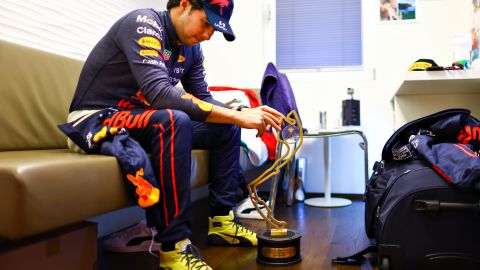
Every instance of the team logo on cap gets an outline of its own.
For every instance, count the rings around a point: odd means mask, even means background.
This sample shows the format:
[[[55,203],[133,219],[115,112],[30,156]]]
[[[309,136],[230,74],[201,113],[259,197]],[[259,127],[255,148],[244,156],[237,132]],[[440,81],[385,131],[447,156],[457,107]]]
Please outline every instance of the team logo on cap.
[[[219,5],[220,9],[220,15],[223,16],[223,8],[228,7],[230,5],[230,1],[228,0],[212,0],[210,3],[210,5]]]
[[[220,21],[217,23],[215,23],[215,26],[224,30],[227,31],[226,28],[226,24],[224,22]]]

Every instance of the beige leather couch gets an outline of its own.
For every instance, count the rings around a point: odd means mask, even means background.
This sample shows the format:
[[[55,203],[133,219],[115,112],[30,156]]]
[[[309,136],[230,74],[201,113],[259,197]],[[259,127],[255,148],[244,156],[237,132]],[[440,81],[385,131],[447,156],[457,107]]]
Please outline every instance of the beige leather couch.
[[[108,212],[136,204],[125,188],[127,184],[114,157],[98,155],[86,155],[73,153],[67,149],[66,136],[57,128],[58,124],[65,122],[68,113],[68,109],[83,62],[0,40],[0,207],[0,240],[16,240],[52,230]],[[208,156],[206,151],[193,150],[191,186],[195,188],[207,184],[208,174]]]

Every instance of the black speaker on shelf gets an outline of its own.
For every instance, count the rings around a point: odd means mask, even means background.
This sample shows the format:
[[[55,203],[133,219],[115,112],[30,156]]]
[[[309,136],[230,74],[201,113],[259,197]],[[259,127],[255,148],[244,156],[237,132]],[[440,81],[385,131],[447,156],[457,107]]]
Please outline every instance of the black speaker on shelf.
[[[354,91],[352,88],[347,88],[347,92],[351,97],[350,99],[344,100],[342,102],[342,123],[344,126],[348,126],[352,125],[355,126],[359,126],[360,124],[360,101],[358,100],[353,99],[353,95]]]

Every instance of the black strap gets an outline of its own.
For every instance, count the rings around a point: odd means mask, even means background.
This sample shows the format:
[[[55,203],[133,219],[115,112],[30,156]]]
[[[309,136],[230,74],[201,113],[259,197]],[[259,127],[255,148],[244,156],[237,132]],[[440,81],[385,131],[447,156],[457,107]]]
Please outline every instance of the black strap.
[[[377,253],[378,251],[378,247],[373,245],[371,245],[360,251],[350,256],[344,257],[338,257],[336,258],[331,260],[332,264],[353,265],[361,265],[365,259],[364,255],[370,253]]]

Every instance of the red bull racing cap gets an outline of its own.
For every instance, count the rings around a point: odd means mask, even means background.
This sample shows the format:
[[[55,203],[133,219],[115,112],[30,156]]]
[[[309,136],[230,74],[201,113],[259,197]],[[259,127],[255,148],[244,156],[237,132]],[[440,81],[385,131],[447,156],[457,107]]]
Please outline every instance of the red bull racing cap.
[[[409,67],[408,71],[424,71],[429,69],[432,70],[436,68],[434,67],[439,67],[436,62],[431,59],[419,59]]]
[[[202,0],[203,7],[207,16],[209,23],[213,26],[215,30],[223,33],[226,40],[228,41],[232,41],[236,38],[229,23],[229,21],[232,15],[234,6],[234,0]]]

